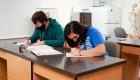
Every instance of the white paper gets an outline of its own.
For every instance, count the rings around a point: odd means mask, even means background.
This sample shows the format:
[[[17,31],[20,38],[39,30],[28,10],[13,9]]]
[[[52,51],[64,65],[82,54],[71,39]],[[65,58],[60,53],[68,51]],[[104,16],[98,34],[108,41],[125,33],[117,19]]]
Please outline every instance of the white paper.
[[[27,50],[31,51],[42,50],[51,49],[49,48],[53,49],[52,48],[51,46],[43,45],[30,45],[32,46],[28,46],[27,49]]]
[[[88,57],[86,56],[76,56],[71,53],[66,53],[66,57]]]
[[[56,55],[63,54],[61,52],[51,49],[47,49],[43,50],[38,50],[32,51],[35,55],[39,56],[48,55]]]
[[[64,54],[52,48],[51,46],[43,45],[36,46],[32,45],[33,46],[28,46],[27,49],[28,50],[32,52],[36,55],[38,56],[49,55],[55,55]]]

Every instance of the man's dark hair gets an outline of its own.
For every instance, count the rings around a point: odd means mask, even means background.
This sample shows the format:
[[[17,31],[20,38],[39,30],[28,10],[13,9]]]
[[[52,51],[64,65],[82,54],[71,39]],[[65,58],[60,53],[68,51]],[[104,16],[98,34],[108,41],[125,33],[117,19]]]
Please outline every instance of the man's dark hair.
[[[31,19],[34,24],[36,24],[38,22],[43,23],[44,21],[48,21],[48,17],[46,15],[43,11],[38,11],[34,13]]]
[[[72,21],[66,25],[64,31],[64,35],[65,39],[69,45],[69,46],[74,47],[76,47],[79,42],[82,43],[84,43],[86,39],[87,32],[87,28],[89,27],[83,25],[76,21]],[[75,33],[79,35],[79,37],[76,42],[68,38],[68,37],[71,33]]]

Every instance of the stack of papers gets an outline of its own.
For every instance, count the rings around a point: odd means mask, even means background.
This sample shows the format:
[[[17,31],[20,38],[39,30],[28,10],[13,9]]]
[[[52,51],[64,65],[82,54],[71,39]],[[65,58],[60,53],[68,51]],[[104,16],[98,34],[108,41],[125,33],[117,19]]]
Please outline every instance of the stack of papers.
[[[55,55],[64,54],[56,50],[49,46],[45,45],[41,45],[37,46],[38,45],[34,46],[35,45],[31,46],[28,46],[27,49],[28,50],[32,52],[33,53],[38,56],[51,55]]]

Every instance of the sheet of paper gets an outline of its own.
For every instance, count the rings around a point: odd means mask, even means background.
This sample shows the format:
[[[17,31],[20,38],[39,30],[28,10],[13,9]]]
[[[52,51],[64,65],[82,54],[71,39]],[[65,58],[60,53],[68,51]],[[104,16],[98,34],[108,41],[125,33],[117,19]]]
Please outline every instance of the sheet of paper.
[[[88,57],[86,56],[76,56],[71,53],[66,53],[66,57]]]
[[[31,45],[33,46],[28,46],[27,49],[28,50],[32,52],[36,55],[38,56],[49,55],[55,55],[64,54],[54,49],[50,46],[44,45],[37,46]]]
[[[22,45],[28,46],[23,42],[14,42],[12,43],[19,46]],[[37,46],[37,43],[34,43],[30,46]]]
[[[39,56],[50,55],[56,55],[63,54],[61,52],[51,49],[47,49],[43,50],[38,50],[32,51],[35,55]]]
[[[45,45],[30,45],[32,46],[29,46],[28,45],[27,50],[32,51],[40,50],[53,49],[51,46]]]

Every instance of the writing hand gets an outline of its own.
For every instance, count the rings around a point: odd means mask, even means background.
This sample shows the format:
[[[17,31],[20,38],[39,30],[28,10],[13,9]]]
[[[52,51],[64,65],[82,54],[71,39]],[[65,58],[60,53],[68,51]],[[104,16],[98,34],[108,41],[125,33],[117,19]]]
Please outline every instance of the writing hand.
[[[71,53],[76,56],[80,56],[80,52],[79,54],[80,50],[79,48],[71,48]]]
[[[46,43],[44,41],[41,41],[37,42],[37,45],[44,45]]]
[[[27,39],[25,39],[24,43],[29,46],[30,44],[31,46],[31,40]]]

